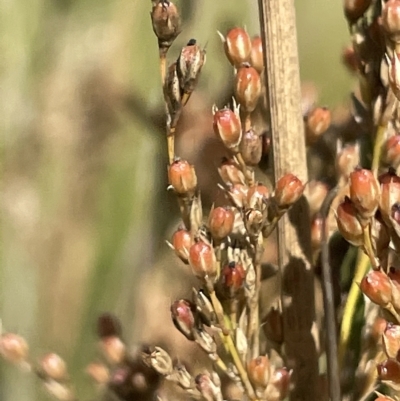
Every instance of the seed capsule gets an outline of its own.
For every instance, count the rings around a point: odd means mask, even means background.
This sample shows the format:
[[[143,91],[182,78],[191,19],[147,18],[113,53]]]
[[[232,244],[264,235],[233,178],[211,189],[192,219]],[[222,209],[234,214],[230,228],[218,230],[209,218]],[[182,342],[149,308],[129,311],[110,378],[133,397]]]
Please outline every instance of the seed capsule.
[[[196,325],[196,319],[195,315],[196,311],[196,306],[189,301],[185,299],[181,299],[176,301],[172,304],[170,309],[173,322],[176,328],[189,340],[193,341],[194,339],[193,331]]]
[[[279,179],[276,184],[275,191],[275,199],[277,203],[280,208],[286,208],[291,206],[300,199],[302,195],[304,190],[304,186],[300,180],[294,174],[288,173]]]
[[[175,5],[171,1],[165,0],[160,0],[157,2],[153,2],[153,7],[151,13],[150,12],[152,22],[153,30],[158,39],[159,47],[161,49],[167,50],[172,44],[181,31],[181,25],[179,13]]]
[[[269,198],[270,194],[270,193],[267,187],[261,183],[257,183],[248,188],[247,199],[247,204],[249,208],[260,210],[264,209],[265,206],[264,201]]]
[[[224,39],[224,47],[226,55],[228,59],[233,66],[238,67],[244,62],[248,62],[250,58],[250,54],[252,47],[251,39],[246,31],[242,28],[237,27],[230,30]]]
[[[377,209],[379,202],[380,190],[378,181],[370,170],[362,169],[357,169],[350,174],[350,197],[360,216],[365,219],[373,217]]]
[[[275,370],[271,378],[270,384],[277,390],[280,396],[279,400],[283,400],[288,396],[290,388],[290,383],[292,372],[293,371],[286,369],[288,368],[283,367]]]
[[[217,274],[216,259],[213,248],[210,243],[206,242],[202,240],[197,240],[197,242],[190,247],[189,254],[189,261],[194,275],[200,279],[210,278],[214,280]]]
[[[310,215],[313,215],[320,211],[321,206],[329,191],[328,185],[321,181],[313,180],[308,183],[308,191],[307,198],[310,209]]]
[[[358,213],[352,201],[347,197],[345,197],[345,200],[338,206],[336,216],[337,223],[338,229],[343,237],[350,243],[355,246],[359,246],[363,245],[363,229],[357,217]]]
[[[192,245],[191,235],[185,228],[180,228],[174,232],[172,239],[172,243],[175,253],[184,263],[188,263],[189,253],[190,246]]]
[[[261,91],[261,82],[260,77],[256,69],[246,64],[239,68],[235,77],[234,90],[236,99],[240,105],[242,110],[246,112],[246,113],[250,113],[256,108]]]
[[[241,154],[247,166],[257,166],[261,159],[262,155],[263,146],[262,141],[262,137],[256,133],[251,129],[244,134],[240,143],[239,148]]]
[[[57,381],[61,381],[67,378],[67,370],[65,361],[58,355],[54,353],[49,353],[42,358],[40,362],[41,367],[46,376],[52,379]]]
[[[110,373],[108,369],[104,364],[95,362],[90,364],[86,367],[86,373],[97,383],[101,385],[104,385],[108,383],[110,378]]]
[[[379,209],[381,213],[383,219],[386,224],[390,226],[391,224],[392,208],[396,203],[400,202],[400,179],[394,171],[390,169],[390,171],[380,176],[379,180],[381,184],[381,191],[379,203]]]
[[[395,51],[393,55],[390,59],[390,57],[386,55],[388,66],[389,66],[388,75],[390,87],[398,101],[399,99],[400,101],[400,62],[398,54]]]
[[[121,363],[124,359],[126,354],[126,346],[119,337],[115,336],[108,336],[110,337],[105,337],[101,339],[100,343],[100,347],[104,355],[108,361],[112,364],[117,364]]]
[[[182,195],[191,194],[196,191],[197,183],[197,178],[194,167],[184,160],[178,159],[172,163],[169,167],[168,171],[169,183],[177,193]]]
[[[0,336],[0,354],[3,358],[12,363],[19,363],[27,359],[28,353],[29,348],[27,343],[24,338],[16,334],[12,333],[7,333]]]
[[[380,306],[385,307],[390,303],[392,295],[392,290],[390,280],[387,275],[383,272],[378,270],[374,270],[367,274],[362,280],[360,284],[360,288],[363,293],[373,302]]]
[[[390,358],[396,358],[400,348],[400,326],[390,323],[388,323],[385,330],[383,334],[383,342],[384,348],[386,355]]]
[[[247,369],[250,380],[255,387],[259,387],[263,388],[267,387],[269,381],[270,375],[270,362],[268,356],[260,356],[256,358],[249,361]]]
[[[344,3],[344,12],[347,19],[350,23],[355,23],[358,19],[362,17],[369,7],[371,3],[371,0],[345,0]]]
[[[222,270],[221,276],[222,284],[227,293],[229,297],[234,298],[238,291],[243,288],[244,282],[246,276],[245,271],[243,267],[240,263],[231,262],[225,266]]]
[[[354,145],[348,145],[344,147],[339,147],[336,157],[336,164],[335,162],[337,172],[339,177],[343,177],[346,181],[350,174],[360,163],[359,146],[358,144]]]
[[[317,215],[315,216],[314,216],[311,222],[311,245],[314,251],[315,250],[319,250],[321,246],[322,242],[322,236],[323,218]]]
[[[220,167],[218,169],[219,174],[221,178],[225,184],[240,184],[245,185],[245,177],[243,173],[239,168],[238,164],[232,159],[228,159],[224,158],[221,163]]]
[[[329,127],[331,123],[331,113],[329,109],[325,107],[318,107],[310,111],[306,119],[306,128],[305,132],[307,145],[309,146],[317,142],[321,135],[325,133]]]
[[[263,49],[262,44],[262,40],[260,36],[255,36],[252,41],[251,56],[251,65],[256,69],[259,74],[261,74],[264,68]]]
[[[383,4],[382,9],[382,24],[384,29],[390,40],[396,43],[398,43],[400,39],[400,0],[389,0]]]
[[[377,365],[377,372],[380,380],[385,380],[392,381],[395,383],[400,384],[400,363],[393,359],[389,359],[385,361],[384,362]]]
[[[100,338],[112,336],[116,336],[120,337],[122,333],[122,329],[120,321],[117,316],[111,313],[102,313],[97,320],[97,334]]]
[[[342,53],[342,61],[345,66],[352,73],[356,73],[360,68],[360,59],[358,55],[355,51],[353,46],[351,45],[350,45],[344,49]]]
[[[242,130],[240,117],[237,109],[235,112],[228,108],[224,108],[220,110],[213,110],[214,114],[213,126],[215,134],[221,139],[225,146],[233,152],[236,153],[239,151],[239,144],[241,140],[242,134]]]
[[[400,135],[394,135],[389,138],[386,142],[383,149],[383,158],[386,163],[395,169],[399,168],[400,162]]]
[[[219,240],[226,238],[232,231],[234,223],[234,214],[231,208],[225,207],[218,207],[213,209],[210,213],[209,220],[209,229],[213,238]]]

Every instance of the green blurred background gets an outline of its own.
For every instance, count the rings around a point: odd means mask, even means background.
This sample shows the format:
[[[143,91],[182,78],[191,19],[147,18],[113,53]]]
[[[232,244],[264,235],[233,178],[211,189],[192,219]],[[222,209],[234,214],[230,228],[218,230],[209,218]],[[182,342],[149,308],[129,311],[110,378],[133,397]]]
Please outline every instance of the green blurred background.
[[[1,66],[0,87],[3,173],[1,183],[2,262],[0,268],[0,315],[5,329],[24,335],[30,344],[33,359],[52,349],[66,358],[80,395],[86,400],[92,393],[82,369],[96,353],[94,326],[97,313],[106,310],[116,311],[126,325],[126,338],[132,343],[147,320],[134,313],[136,304],[148,301],[136,295],[141,275],[154,266],[163,267],[162,256],[167,250],[164,241],[177,213],[175,204],[166,193],[166,161],[162,122],[163,109],[157,58],[158,53],[149,18],[151,1],[127,0],[13,0],[0,0],[1,10],[0,38]],[[314,82],[320,92],[320,104],[334,107],[346,100],[351,86],[351,78],[340,64],[340,51],[348,40],[347,27],[342,14],[342,1],[297,0],[298,32],[302,80]],[[223,32],[235,25],[245,25],[252,35],[258,32],[257,9],[255,0],[180,0],[185,27],[169,56],[174,57],[185,42],[193,37],[207,47],[207,63],[203,70],[197,97],[191,99],[192,115],[196,117],[196,107],[210,109],[212,104],[221,100],[230,81],[231,69],[224,57],[216,30]],[[47,397],[35,380],[0,361],[0,401],[42,400]],[[195,131],[190,140],[192,154],[196,154],[197,140]]]

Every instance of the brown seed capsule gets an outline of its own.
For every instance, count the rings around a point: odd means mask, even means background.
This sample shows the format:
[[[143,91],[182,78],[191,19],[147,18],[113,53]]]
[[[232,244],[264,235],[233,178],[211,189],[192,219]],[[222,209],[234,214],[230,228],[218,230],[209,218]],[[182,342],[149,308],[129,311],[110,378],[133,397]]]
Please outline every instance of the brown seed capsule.
[[[181,51],[177,64],[177,72],[179,79],[181,89],[183,94],[187,95],[184,100],[184,103],[186,103],[191,94],[194,90],[196,85],[202,68],[205,63],[206,58],[205,54],[205,50],[200,48],[196,43],[197,40],[191,39],[187,44]]]
[[[259,75],[255,68],[252,67],[247,64],[245,64],[238,69],[235,78],[234,89],[235,97],[244,112],[250,113],[256,108],[261,91],[261,80]]]
[[[382,24],[385,31],[391,41],[398,43],[400,39],[400,0],[389,0],[383,4],[382,9]]]
[[[160,0],[158,1],[153,1],[153,7],[151,13],[150,12],[152,22],[153,30],[158,39],[159,48],[167,51],[181,31],[181,25],[179,13],[175,5],[171,1],[165,0]]]
[[[261,210],[265,208],[265,200],[269,199],[270,193],[267,187],[261,183],[256,183],[248,188],[247,199],[247,204],[249,208],[253,208],[259,210]]]
[[[67,370],[65,361],[58,355],[54,353],[50,353],[43,356],[40,362],[40,365],[44,373],[47,377],[57,381],[61,381],[67,378]]]
[[[340,203],[337,209],[336,217],[338,229],[342,236],[350,243],[355,246],[359,246],[363,245],[363,229],[357,217],[358,216],[358,212],[350,198],[346,197],[342,203]]]
[[[224,158],[221,163],[220,167],[218,169],[219,174],[221,178],[225,184],[240,184],[244,185],[246,181],[245,182],[245,177],[243,173],[240,169],[237,163],[232,159],[228,159]]]
[[[260,36],[256,36],[252,39],[251,60],[251,65],[256,69],[259,74],[261,74],[264,68],[263,49],[262,44],[262,40]]]
[[[387,54],[386,57],[389,69],[388,71],[388,75],[390,87],[392,91],[397,99],[398,100],[400,100],[400,63],[399,56],[395,51],[391,59]]]
[[[252,47],[251,40],[247,32],[242,28],[237,27],[230,30],[224,39],[224,46],[226,55],[228,59],[233,66],[238,67],[244,62],[248,62],[250,58],[250,54]]]
[[[111,313],[106,312],[100,315],[97,320],[97,334],[100,338],[112,336],[116,336],[121,337],[122,331],[121,323],[117,316]]]
[[[196,307],[193,303],[185,299],[181,299],[176,301],[172,304],[170,309],[173,322],[176,328],[188,339],[192,341],[194,340],[193,331],[196,325]]]
[[[168,172],[169,182],[172,187],[177,193],[182,195],[191,194],[195,192],[197,185],[197,178],[194,167],[184,160],[178,159],[173,162],[169,167]]]
[[[204,241],[200,239],[195,242],[191,247],[189,251],[189,262],[192,269],[194,275],[200,279],[210,278],[211,279],[215,279],[217,272],[216,259],[213,248],[210,243]]]
[[[400,384],[400,363],[393,359],[387,359],[387,360],[377,365],[377,372],[380,380],[391,381],[395,383]]]
[[[0,336],[0,354],[3,358],[12,363],[19,363],[27,359],[28,353],[29,348],[27,343],[24,338],[16,334],[12,333],[6,333]]]
[[[350,174],[350,197],[361,218],[366,219],[373,217],[377,209],[379,202],[380,192],[379,183],[371,171],[364,169],[358,168]]]
[[[270,362],[268,356],[260,356],[253,359],[248,363],[247,369],[250,380],[255,387],[259,387],[263,388],[267,387],[269,381],[270,375]]]
[[[400,348],[400,326],[390,323],[388,323],[385,330],[383,334],[383,340],[384,350],[388,358],[396,358]]]
[[[93,362],[87,366],[85,370],[88,375],[97,383],[101,385],[105,385],[109,382],[110,376],[110,374],[108,368],[102,363]]]
[[[221,279],[223,287],[229,297],[234,298],[240,289],[241,290],[243,288],[244,282],[246,275],[245,271],[241,263],[232,262],[224,266],[221,273]]]
[[[234,214],[231,208],[227,207],[218,207],[211,210],[209,218],[209,229],[211,234],[213,238],[219,240],[223,239],[229,235],[232,231],[234,223]]]
[[[358,19],[362,17],[369,7],[371,3],[371,0],[344,0],[344,13],[347,19],[350,23],[355,23]]]
[[[289,172],[288,174],[286,174],[277,181],[275,188],[275,198],[277,205],[281,208],[287,208],[291,206],[298,201],[301,197],[304,191],[304,186],[299,178]]]
[[[241,125],[240,116],[237,107],[234,112],[228,108],[224,108],[220,110],[213,108],[213,126],[215,134],[221,139],[225,146],[233,152],[236,153],[239,151],[239,144],[241,140],[242,134],[242,129]]]
[[[360,163],[359,146],[358,144],[354,145],[348,145],[344,147],[339,147],[338,152],[336,156],[336,170],[339,178],[342,177],[347,181],[350,174]]]
[[[108,336],[110,337],[105,337],[101,339],[100,343],[100,347],[104,355],[110,364],[119,364],[124,360],[126,352],[126,346],[119,337],[115,336]]]
[[[262,155],[262,137],[256,133],[251,129],[244,133],[241,141],[239,147],[240,152],[247,166],[257,166],[261,159]]]
[[[321,135],[325,133],[329,127],[331,123],[331,113],[329,109],[325,107],[318,107],[310,111],[306,118],[306,127],[305,131],[306,137],[306,142],[308,146],[309,146],[317,142]]]
[[[360,288],[363,293],[373,302],[380,306],[385,307],[390,303],[392,295],[392,290],[390,280],[387,275],[383,272],[379,270],[374,270],[367,274],[362,280],[360,284]]]
[[[382,156],[385,162],[389,165],[395,169],[397,169],[400,165],[400,135],[394,135],[389,138],[386,142],[383,148]]]
[[[188,263],[189,253],[190,246],[192,245],[191,234],[184,228],[178,228],[174,233],[172,239],[172,243],[175,253],[184,263]]]
[[[269,312],[265,318],[262,327],[266,336],[268,340],[270,340],[279,344],[283,343],[283,325],[282,314],[278,309],[274,307]]]

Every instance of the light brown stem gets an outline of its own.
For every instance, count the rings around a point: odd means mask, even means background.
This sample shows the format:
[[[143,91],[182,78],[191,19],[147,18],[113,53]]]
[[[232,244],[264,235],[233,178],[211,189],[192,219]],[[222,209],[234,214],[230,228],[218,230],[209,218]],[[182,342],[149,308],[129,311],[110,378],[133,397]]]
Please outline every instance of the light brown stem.
[[[301,100],[294,0],[259,0],[260,21],[264,52],[266,87],[268,106],[268,119],[272,134],[272,140],[275,182],[284,174],[290,172],[297,175],[304,182],[308,181],[304,128],[301,111]],[[311,333],[315,319],[314,279],[310,262],[311,258],[309,213],[307,200],[303,197],[281,220],[278,226],[278,253],[282,282],[281,295],[283,314],[285,348],[288,367],[293,369],[293,377],[294,387],[290,397],[292,401],[312,401],[322,398],[318,392],[318,358],[315,339]]]

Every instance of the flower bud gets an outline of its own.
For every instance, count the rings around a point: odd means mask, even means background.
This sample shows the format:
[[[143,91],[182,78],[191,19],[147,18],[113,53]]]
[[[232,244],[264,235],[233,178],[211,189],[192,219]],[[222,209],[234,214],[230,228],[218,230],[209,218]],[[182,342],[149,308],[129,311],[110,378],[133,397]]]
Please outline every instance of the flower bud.
[[[209,218],[209,222],[208,226],[210,231],[213,238],[219,240],[223,239],[229,235],[232,231],[234,223],[234,214],[230,207],[218,207],[211,210]]]
[[[252,48],[251,40],[246,30],[242,28],[237,27],[230,30],[224,39],[224,47],[226,55],[231,64],[235,67],[239,67],[243,63],[249,61],[250,57],[250,53]]]
[[[396,43],[400,41],[400,0],[389,0],[382,5],[382,24],[385,31],[390,40]]]
[[[357,217],[358,213],[352,201],[346,196],[344,201],[340,203],[337,209],[336,217],[338,229],[342,236],[350,243],[355,246],[359,246],[363,245],[363,229]]]
[[[173,162],[169,167],[168,172],[169,182],[172,187],[178,194],[182,195],[191,194],[195,192],[197,185],[197,178],[194,167],[184,160],[178,159]]]
[[[261,159],[263,150],[262,137],[254,132],[255,131],[251,129],[244,133],[241,141],[239,147],[240,152],[247,166],[257,166]]]
[[[251,113],[256,108],[261,91],[261,81],[260,77],[258,73],[254,68],[248,65],[244,65],[239,68],[235,77],[234,89],[235,97],[240,105],[242,110],[247,113]]]
[[[47,377],[57,381],[61,381],[67,378],[67,370],[65,361],[58,355],[54,353],[49,353],[43,357],[40,361],[40,365],[43,372]]]
[[[202,68],[205,63],[206,58],[205,55],[205,50],[201,49],[196,43],[197,40],[191,39],[188,43],[182,50],[178,59],[177,66],[177,72],[179,79],[181,89],[183,93],[187,95],[185,102],[186,102],[191,94],[194,90],[196,85]]]
[[[241,263],[230,262],[229,264],[225,265],[221,272],[221,276],[222,284],[227,293],[229,297],[234,298],[238,291],[243,288],[243,286],[246,275],[245,271]]]
[[[196,305],[185,299],[181,299],[176,301],[172,304],[170,309],[173,322],[175,326],[188,340],[192,341],[194,340],[193,331],[196,325],[196,316],[195,318],[196,310]]]
[[[181,30],[181,26],[179,13],[175,5],[171,1],[167,0],[160,0],[157,2],[153,2],[153,7],[151,13],[150,12],[152,22],[153,30],[158,39],[159,48],[167,50],[171,46],[173,42],[179,34]]]
[[[379,270],[374,270],[367,274],[362,280],[360,284],[360,288],[363,293],[373,302],[380,306],[385,307],[390,303],[392,295],[392,290],[390,280],[387,275],[383,272]]]
[[[358,144],[354,145],[348,145],[344,147],[339,147],[336,157],[335,166],[336,164],[336,170],[339,177],[343,177],[346,181],[350,175],[351,172],[358,166],[360,162],[359,145]]]
[[[400,202],[400,179],[394,171],[390,170],[388,173],[382,174],[379,178],[381,185],[381,191],[379,203],[379,209],[381,213],[383,219],[386,224],[390,226],[391,224],[392,208],[396,203]]]
[[[110,374],[108,369],[103,363],[99,363],[95,362],[90,364],[86,367],[86,373],[98,384],[102,385],[106,385],[108,382],[110,378]]]
[[[400,363],[393,359],[389,359],[377,365],[377,372],[380,380],[388,381],[392,381],[395,383],[400,384]]]
[[[317,142],[321,135],[325,133],[329,127],[331,123],[331,113],[329,109],[325,107],[318,107],[310,111],[306,118],[306,128],[305,132],[306,136],[306,142],[308,146],[309,146]]]
[[[124,359],[126,354],[126,346],[119,337],[115,336],[108,336],[110,337],[105,337],[101,339],[100,343],[100,347],[104,355],[110,364],[117,364],[121,363]]]
[[[189,261],[194,275],[200,279],[210,278],[211,279],[215,279],[217,272],[216,259],[213,248],[210,243],[204,241],[200,239],[195,242],[191,247],[189,251]]]
[[[362,17],[369,7],[371,3],[371,0],[344,0],[344,13],[349,23],[355,23],[358,19]]]
[[[29,348],[27,343],[24,338],[16,334],[12,333],[5,333],[0,336],[0,354],[3,358],[12,363],[19,363],[26,360],[28,356],[28,352]]]
[[[270,362],[268,356],[260,356],[253,359],[248,363],[247,369],[249,378],[253,385],[256,387],[266,388],[268,384],[270,376]]]
[[[391,59],[387,54],[386,57],[389,69],[388,71],[389,85],[398,101],[399,99],[400,101],[400,62],[398,54],[395,51]]]
[[[279,179],[276,184],[275,189],[275,198],[277,205],[281,208],[287,208],[291,206],[295,203],[300,199],[302,195],[304,190],[304,186],[299,178],[292,174],[288,173]]]
[[[400,165],[400,135],[394,135],[389,138],[386,142],[383,148],[382,156],[385,162],[386,163],[395,169],[397,169]]]
[[[228,108],[224,108],[220,110],[214,109],[213,111],[214,117],[213,122],[213,126],[215,134],[221,139],[225,146],[233,152],[236,153],[239,151],[239,144],[241,140],[242,134],[242,130],[240,118],[239,113],[237,109],[235,109],[235,112]]]
[[[390,323],[388,323],[385,330],[383,334],[383,342],[384,350],[388,358],[396,358],[400,348],[400,326]]]
[[[270,193],[267,187],[261,183],[257,183],[248,188],[247,197],[247,204],[249,208],[253,208],[259,210],[261,210],[265,208],[265,206],[264,201],[269,198],[270,194]]]
[[[262,44],[262,40],[260,36],[257,36],[252,39],[251,60],[251,65],[256,69],[259,74],[261,74],[264,68],[263,49]]]
[[[191,234],[184,228],[178,228],[174,233],[172,239],[172,245],[176,255],[185,263],[188,263],[189,253],[190,246],[192,245]]]
[[[221,178],[225,184],[240,184],[244,185],[246,181],[245,182],[245,177],[243,173],[240,169],[237,163],[232,159],[228,159],[224,158],[221,163],[220,167],[218,169],[219,174]]]
[[[380,190],[378,181],[370,170],[362,169],[358,168],[350,174],[350,197],[360,216],[365,219],[373,217],[377,209],[379,202]]]

